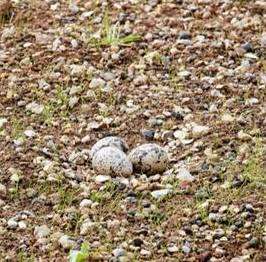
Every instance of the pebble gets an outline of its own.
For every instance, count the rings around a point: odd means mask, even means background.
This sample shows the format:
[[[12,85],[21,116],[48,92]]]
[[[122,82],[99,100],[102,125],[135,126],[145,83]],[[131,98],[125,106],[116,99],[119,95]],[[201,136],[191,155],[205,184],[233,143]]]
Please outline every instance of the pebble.
[[[76,96],[73,96],[72,98],[71,96],[68,103],[70,108],[72,108],[76,105],[78,104],[79,100],[80,99]]]
[[[25,136],[30,137],[28,138],[32,138],[36,136],[36,132],[32,130],[25,130],[24,132]]]
[[[231,123],[236,119],[234,117],[227,113],[222,115],[221,120],[225,123]]]
[[[172,190],[170,189],[164,189],[160,190],[156,190],[151,192],[151,195],[155,198],[157,199],[162,198],[170,194],[171,192],[172,194]]]
[[[26,229],[27,227],[27,225],[25,221],[19,221],[18,223],[18,227],[21,229]]]
[[[6,118],[0,118],[0,129],[4,127],[4,125],[8,122]]]
[[[83,199],[80,203],[79,207],[80,206],[82,208],[86,207],[90,207],[93,203],[92,200],[88,199]]]
[[[103,88],[105,85],[105,81],[103,79],[99,78],[93,78],[90,83],[89,86],[89,87],[93,89],[98,88]]]
[[[40,226],[36,226],[34,230],[34,233],[35,237],[39,239],[39,238],[43,238],[47,237],[50,233],[50,230],[47,225],[42,225]]]
[[[262,47],[266,48],[266,33],[263,33],[260,40],[261,44]]]
[[[92,159],[96,152],[97,152],[101,149],[105,147],[114,147],[122,151],[122,152],[126,152],[128,150],[128,146],[124,140],[119,137],[113,136],[108,136],[110,137],[106,137],[100,140],[93,145],[90,151],[90,156]]]
[[[8,228],[10,229],[14,229],[18,226],[18,222],[13,218],[10,218],[7,223]]]
[[[87,219],[81,224],[80,229],[80,235],[84,235],[88,234],[89,231],[95,227],[96,223],[91,221],[90,219]]]
[[[149,258],[151,256],[151,252],[147,250],[143,249],[140,250],[140,255],[144,257]]]
[[[187,254],[190,253],[191,249],[189,242],[186,242],[182,247],[182,251]]]
[[[117,248],[113,250],[112,253],[116,258],[121,257],[126,255],[126,251],[124,249],[120,248]]]
[[[178,174],[177,173],[177,178],[181,181],[189,182],[193,182],[195,179],[195,177],[191,175],[189,171],[185,168],[181,168]]]
[[[109,176],[101,175],[97,175],[94,179],[94,180],[97,184],[101,184],[106,182],[110,180],[112,178]]]
[[[104,147],[98,151],[97,152],[93,157],[92,162],[92,166],[95,171],[96,172],[101,175],[113,175],[118,176],[118,175],[126,177],[132,174],[133,170],[132,164],[128,159],[125,153],[114,147]]]
[[[6,195],[7,191],[6,186],[0,183],[0,194],[2,195]]]
[[[214,222],[218,222],[221,218],[220,214],[214,213],[209,213],[208,217],[209,219],[210,220]]]
[[[43,112],[44,108],[44,106],[39,104],[36,102],[32,102],[26,105],[26,110],[27,110],[35,114],[41,114]]]
[[[168,247],[167,250],[169,253],[175,253],[179,251],[179,249],[176,245],[172,245]]]
[[[58,241],[61,246],[65,249],[70,249],[74,247],[76,243],[75,242],[75,241],[71,239],[68,235],[64,235],[60,237]]]
[[[241,46],[246,52],[252,52],[253,50],[253,46],[248,42],[244,44]]]
[[[132,163],[134,168],[137,172],[143,172],[149,174],[153,174],[160,173],[164,172],[167,168],[169,160],[168,157],[167,152],[161,147],[155,144],[144,144],[140,146],[139,146],[132,150],[129,154],[129,159]]]
[[[215,230],[214,233],[214,238],[222,238],[220,237],[224,236],[225,232],[223,229],[219,228]]]
[[[192,39],[191,38],[191,34],[189,32],[183,31],[179,33],[179,39],[186,40]]]
[[[197,138],[207,135],[209,133],[210,129],[208,126],[196,125],[195,124],[192,128],[192,134],[193,138]]]
[[[146,140],[152,140],[154,138],[155,132],[154,130],[142,130],[141,132],[143,136]]]
[[[71,88],[69,92],[69,94],[70,96],[81,93],[83,89],[82,86],[75,86],[71,87]]]

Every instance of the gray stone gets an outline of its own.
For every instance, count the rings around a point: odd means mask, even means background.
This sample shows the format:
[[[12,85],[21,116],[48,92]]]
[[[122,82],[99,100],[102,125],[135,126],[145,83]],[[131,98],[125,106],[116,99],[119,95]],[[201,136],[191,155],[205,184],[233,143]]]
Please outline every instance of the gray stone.
[[[162,198],[166,196],[172,192],[172,190],[170,189],[164,189],[160,190],[156,190],[151,192],[151,194],[154,198],[159,199],[157,198]]]
[[[13,218],[10,218],[7,223],[8,228],[11,229],[15,229],[18,225],[17,221]]]
[[[26,107],[26,111],[27,110],[35,114],[41,114],[43,112],[44,108],[44,106],[39,104],[35,102],[33,102],[29,103]]]
[[[105,85],[106,84],[104,80],[100,78],[93,78],[90,83],[89,87],[94,89],[95,88],[103,88]]]
[[[106,182],[110,180],[112,178],[109,176],[99,175],[94,178],[94,179],[97,184],[101,184]]]
[[[177,173],[177,177],[180,181],[193,182],[195,179],[186,168],[181,168],[178,174]]]
[[[47,237],[50,233],[50,230],[47,225],[43,225],[39,226],[36,226],[34,230],[34,234],[36,238],[43,238]]]
[[[75,244],[76,244],[74,240],[72,240],[68,235],[64,235],[60,237],[58,241],[59,241],[59,244],[65,249],[69,249],[73,248]]]
[[[179,39],[186,40],[192,39],[191,38],[191,36],[189,32],[183,31],[179,33]]]
[[[120,248],[117,248],[113,250],[112,253],[115,257],[121,257],[126,255],[126,251],[124,249]]]

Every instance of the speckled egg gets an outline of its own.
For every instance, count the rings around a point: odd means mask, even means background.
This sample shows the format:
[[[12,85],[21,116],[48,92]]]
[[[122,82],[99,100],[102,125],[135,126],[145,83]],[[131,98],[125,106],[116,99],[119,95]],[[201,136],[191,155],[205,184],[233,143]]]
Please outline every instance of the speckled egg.
[[[128,150],[128,146],[125,142],[124,140],[119,137],[115,136],[108,136],[110,137],[106,137],[100,140],[94,144],[90,151],[90,156],[92,159],[96,152],[105,147],[113,147],[117,148],[122,151],[125,152]]]
[[[128,159],[125,153],[123,152],[119,149],[115,147],[103,147],[94,154],[92,160],[92,166],[96,173],[102,175],[120,176],[127,177],[132,174],[133,170],[133,168],[132,164]]]
[[[169,162],[168,156],[166,151],[161,147],[155,144],[145,144],[140,146],[139,146],[134,149],[130,152],[128,157],[129,159],[132,163],[134,168],[137,172],[141,172],[149,174],[161,173],[161,172],[165,171]]]

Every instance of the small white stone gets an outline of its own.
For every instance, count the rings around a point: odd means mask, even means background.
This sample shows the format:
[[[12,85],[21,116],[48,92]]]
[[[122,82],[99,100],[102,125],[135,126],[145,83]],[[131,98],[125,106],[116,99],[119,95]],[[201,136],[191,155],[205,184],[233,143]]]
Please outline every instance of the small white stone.
[[[99,175],[95,177],[94,180],[97,184],[101,184],[106,182],[110,180],[112,178],[110,176],[100,175]]]
[[[79,98],[76,96],[72,96],[74,97],[70,97],[69,102],[69,107],[72,108],[79,102]]]
[[[69,92],[69,94],[70,96],[81,93],[83,89],[82,86],[75,86],[71,87],[71,88]]]
[[[28,138],[32,138],[36,136],[36,132],[32,130],[28,129],[30,130],[25,130],[24,132],[25,136],[30,137]]]
[[[196,125],[195,124],[192,128],[192,134],[194,138],[198,138],[208,134],[210,129],[208,126]]]
[[[50,233],[50,230],[47,225],[42,225],[40,226],[36,226],[34,230],[34,233],[35,237],[39,239],[39,238],[43,238],[47,237]]]
[[[225,123],[230,123],[234,121],[236,119],[234,117],[227,113],[226,113],[222,115],[221,120]]]
[[[86,219],[82,224],[80,227],[80,233],[81,235],[85,235],[92,229],[94,229],[97,224],[96,223],[91,221],[88,219]]]
[[[177,177],[180,181],[193,182],[195,179],[195,177],[191,175],[189,171],[185,168],[181,168],[178,174],[177,173]]]
[[[81,139],[81,141],[84,145],[85,144],[89,142],[91,138],[90,135],[87,135],[85,136]]]
[[[35,102],[32,102],[28,104],[27,103],[26,110],[30,111],[35,114],[41,114],[43,112],[44,108],[44,106],[39,104]]]
[[[0,194],[2,195],[6,195],[7,190],[5,185],[4,185],[0,183]]]
[[[151,195],[155,198],[157,199],[162,198],[170,194],[172,191],[171,189],[164,189],[160,190],[156,190],[151,192]]]
[[[82,208],[86,207],[90,207],[93,203],[90,199],[83,199],[80,203],[80,207]]]
[[[170,253],[175,253],[179,251],[179,248],[175,245],[173,245],[169,247],[168,246],[167,251]]]
[[[7,122],[7,119],[5,118],[0,118],[0,129],[4,127],[4,126]]]
[[[15,229],[18,225],[17,221],[13,218],[12,218],[8,220],[7,224],[8,228],[13,229]]]
[[[240,130],[237,135],[240,140],[244,141],[248,141],[252,139],[252,137],[248,134],[243,132],[245,131],[241,130]]]
[[[146,257],[150,257],[151,256],[151,252],[147,250],[143,249],[141,249],[140,254],[141,256]]]
[[[11,175],[10,180],[12,183],[18,183],[20,179],[20,177],[18,173],[15,173]]]
[[[18,227],[21,229],[26,229],[27,228],[27,224],[23,221],[19,221],[18,223]]]
[[[76,242],[69,237],[70,236],[64,235],[60,237],[59,240],[59,244],[65,249],[70,249],[74,247],[75,243]]]
[[[103,79],[99,78],[93,78],[90,83],[89,86],[89,87],[93,89],[98,88],[103,88],[105,85],[105,81]]]
[[[117,248],[113,250],[112,253],[115,257],[121,257],[126,255],[126,251],[124,249],[120,248]]]

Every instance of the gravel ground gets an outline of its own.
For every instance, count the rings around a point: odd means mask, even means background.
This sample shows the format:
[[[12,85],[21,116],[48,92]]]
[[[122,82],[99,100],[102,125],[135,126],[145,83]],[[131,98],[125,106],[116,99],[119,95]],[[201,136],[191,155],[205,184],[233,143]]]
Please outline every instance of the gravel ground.
[[[69,252],[87,246],[85,261],[235,261],[266,261],[265,249],[266,233],[265,229],[266,109],[266,2],[246,0],[97,0],[93,1],[33,0],[1,0],[0,5],[0,261],[68,261]],[[166,172],[153,174],[135,172],[127,177],[99,174],[93,170],[90,155],[90,148],[102,138],[110,135],[120,137],[128,144],[129,150],[146,143],[156,143],[168,152],[169,160]]]

